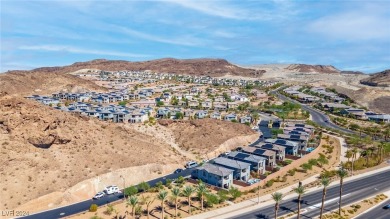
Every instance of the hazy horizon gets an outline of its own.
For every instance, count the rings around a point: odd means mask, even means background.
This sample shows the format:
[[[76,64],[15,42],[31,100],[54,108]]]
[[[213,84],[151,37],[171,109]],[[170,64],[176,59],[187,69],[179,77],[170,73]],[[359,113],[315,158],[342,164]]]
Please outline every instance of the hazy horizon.
[[[1,73],[10,70],[27,70],[39,67],[60,66],[102,58],[112,60],[143,61],[171,57],[180,59],[199,58],[220,58],[241,66],[268,64],[311,64],[332,65],[341,70],[361,71],[367,73],[379,72],[390,68],[390,1],[371,1],[352,0],[335,2],[330,0],[309,1],[278,0],[237,2],[232,0],[216,1],[162,0],[158,1],[55,0],[51,1],[41,0],[2,0],[1,5]]]

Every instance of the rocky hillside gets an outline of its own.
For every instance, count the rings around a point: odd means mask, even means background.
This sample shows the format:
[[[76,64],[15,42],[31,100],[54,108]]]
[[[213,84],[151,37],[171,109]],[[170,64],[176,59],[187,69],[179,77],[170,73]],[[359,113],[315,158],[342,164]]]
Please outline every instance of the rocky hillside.
[[[390,69],[377,73],[373,74],[369,77],[366,79],[360,81],[360,83],[371,86],[389,87],[390,87]]]
[[[226,75],[249,76],[253,77],[262,76],[260,75],[266,71],[243,68],[234,65],[223,59],[182,59],[164,58],[166,59],[149,60],[151,61],[134,62],[118,60],[111,60],[99,59],[86,62],[77,62],[71,65],[62,67],[45,67],[32,70],[32,72],[37,72],[48,73],[52,72],[59,73],[68,73],[83,69],[97,69],[109,71],[126,70],[150,70],[156,72],[183,74],[191,75],[220,76]]]
[[[182,121],[164,120],[159,120],[160,124],[167,127],[173,131],[175,139],[179,146],[181,148],[187,151],[189,151],[195,154],[202,155],[215,151],[221,144],[230,139],[237,136],[248,136],[257,133],[244,124],[235,123],[212,119],[203,119],[201,120]],[[237,147],[238,145],[234,145]]]
[[[303,73],[320,73],[333,74],[337,74],[341,72],[336,68],[334,66],[328,65],[316,65],[298,64],[293,64],[286,67],[286,70],[290,70]]]
[[[358,71],[341,71],[340,74],[349,74],[358,75],[362,75],[365,73]]]
[[[63,192],[70,187],[81,181],[118,169],[155,163],[162,165],[171,164],[183,164],[185,160],[168,145],[133,129],[127,128],[123,125],[104,122],[93,119],[59,111],[19,97],[3,96],[0,100],[0,145],[1,149],[0,164],[0,173],[1,209],[12,209],[31,200],[50,193],[59,191]],[[152,161],[149,156],[153,156]]]
[[[65,74],[55,71],[34,70],[32,71],[14,71],[2,74],[0,74],[0,92],[6,93],[11,95],[18,94],[22,95],[41,94],[50,94],[54,92],[63,91],[67,91],[71,92],[91,90],[98,91],[105,91],[105,89],[101,87],[90,81],[84,80],[73,75]]]

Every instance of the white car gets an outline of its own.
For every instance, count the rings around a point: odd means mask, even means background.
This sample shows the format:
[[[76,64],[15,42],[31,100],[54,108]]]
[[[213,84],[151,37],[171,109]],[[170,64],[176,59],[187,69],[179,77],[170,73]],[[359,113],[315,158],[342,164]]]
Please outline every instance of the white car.
[[[113,194],[120,193],[120,191],[118,187],[114,185],[106,187],[103,191],[105,192],[103,193],[106,193],[108,195]]]
[[[188,162],[185,166],[187,168],[191,168],[199,166],[198,165],[198,163],[194,161],[192,161]]]
[[[92,198],[95,199],[99,199],[105,196],[105,193],[103,192],[99,192]]]

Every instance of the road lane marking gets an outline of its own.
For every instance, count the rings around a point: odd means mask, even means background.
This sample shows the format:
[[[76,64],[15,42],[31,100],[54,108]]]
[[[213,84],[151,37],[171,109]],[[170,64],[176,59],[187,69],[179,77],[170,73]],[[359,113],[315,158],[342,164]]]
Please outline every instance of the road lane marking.
[[[307,208],[310,210],[318,208],[320,208],[322,204],[320,201],[320,203],[313,205]],[[332,202],[340,200],[339,199],[339,197],[338,197],[328,200],[325,201],[324,204],[325,205]],[[352,193],[348,193],[348,194],[341,196],[344,197],[345,197],[351,194]]]

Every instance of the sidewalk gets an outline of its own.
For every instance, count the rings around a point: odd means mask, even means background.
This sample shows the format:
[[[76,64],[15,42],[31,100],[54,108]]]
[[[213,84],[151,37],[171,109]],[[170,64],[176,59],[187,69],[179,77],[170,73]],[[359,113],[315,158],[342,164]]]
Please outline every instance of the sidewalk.
[[[260,202],[258,205],[258,198],[248,200],[235,204],[222,208],[191,216],[186,218],[191,219],[223,219],[232,217],[264,207],[269,205],[273,205],[275,203],[272,199],[271,194],[260,196]],[[387,170],[390,170],[390,166],[388,166],[369,172],[368,172],[357,175],[352,176],[344,179],[344,182],[348,182],[351,181],[380,172]],[[304,185],[308,184],[317,180],[318,175],[315,175],[306,179],[302,181],[303,186]],[[292,185],[277,191],[285,194],[289,193],[294,188],[298,185]],[[307,193],[323,189],[321,187],[315,187],[307,189]],[[285,196],[284,199],[289,199],[297,196],[294,192]],[[339,184],[339,181],[334,181],[328,186],[331,186]]]

